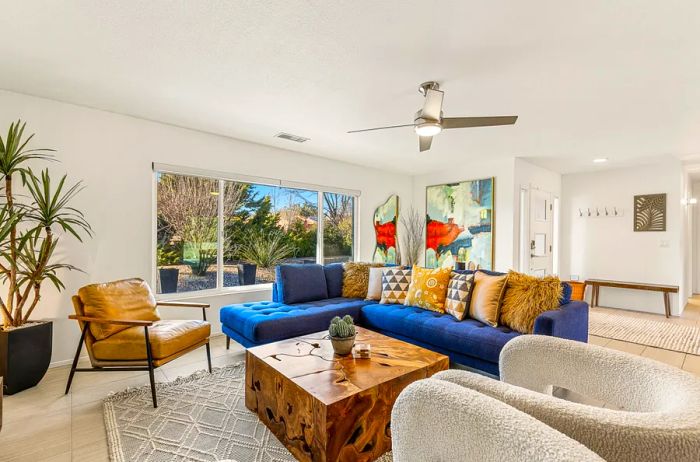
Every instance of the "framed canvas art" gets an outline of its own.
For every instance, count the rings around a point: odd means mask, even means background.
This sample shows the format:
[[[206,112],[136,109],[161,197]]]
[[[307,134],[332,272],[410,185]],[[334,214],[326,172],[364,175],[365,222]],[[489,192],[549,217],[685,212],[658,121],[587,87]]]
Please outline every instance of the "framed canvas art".
[[[494,196],[495,178],[488,178],[426,187],[426,250],[425,263],[426,267],[453,267],[459,261],[463,267],[474,269],[493,269],[494,257],[494,223],[495,203]]]
[[[398,223],[399,199],[398,195],[391,195],[387,200],[375,210],[374,214],[373,223],[375,231],[376,243],[375,250],[373,256],[373,262],[385,264],[399,264],[399,257],[397,231]]]

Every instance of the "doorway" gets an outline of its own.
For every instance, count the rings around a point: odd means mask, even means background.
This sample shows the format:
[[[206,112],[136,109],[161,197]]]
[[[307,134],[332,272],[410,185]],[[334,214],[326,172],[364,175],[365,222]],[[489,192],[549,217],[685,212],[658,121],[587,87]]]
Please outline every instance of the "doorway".
[[[521,190],[521,204],[520,230],[521,234],[520,265],[520,270],[535,277],[542,277],[558,273],[559,219],[559,198],[549,192],[533,188]]]

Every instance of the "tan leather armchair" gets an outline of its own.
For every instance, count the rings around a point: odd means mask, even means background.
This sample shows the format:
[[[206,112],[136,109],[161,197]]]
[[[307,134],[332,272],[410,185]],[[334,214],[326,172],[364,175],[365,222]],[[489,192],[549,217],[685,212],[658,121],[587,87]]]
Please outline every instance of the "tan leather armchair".
[[[148,284],[141,279],[133,278],[111,282],[89,285],[82,288],[72,297],[75,313],[68,318],[77,320],[81,329],[81,335],[67,383],[66,395],[69,391],[75,372],[118,371],[148,371],[151,385],[153,407],[158,407],[153,370],[201,346],[206,347],[209,372],[211,373],[211,357],[209,341],[211,326],[206,320],[206,309],[210,304],[183,302],[157,302]],[[161,320],[157,307],[193,307],[202,309],[202,320]],[[92,367],[78,369],[77,365],[84,342]]]

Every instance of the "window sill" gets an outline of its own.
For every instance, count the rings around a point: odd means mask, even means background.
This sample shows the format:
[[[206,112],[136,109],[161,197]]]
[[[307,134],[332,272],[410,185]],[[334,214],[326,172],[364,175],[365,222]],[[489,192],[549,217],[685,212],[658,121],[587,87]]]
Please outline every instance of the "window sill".
[[[259,284],[248,286],[240,286],[218,289],[211,289],[198,291],[162,294],[158,294],[155,296],[157,301],[169,301],[195,299],[250,293],[267,292],[272,290],[273,285],[271,282],[266,284]]]

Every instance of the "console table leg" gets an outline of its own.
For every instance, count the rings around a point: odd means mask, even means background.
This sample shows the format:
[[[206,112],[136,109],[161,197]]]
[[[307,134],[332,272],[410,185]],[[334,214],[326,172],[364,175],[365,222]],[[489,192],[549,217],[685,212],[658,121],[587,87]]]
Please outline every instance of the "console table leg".
[[[665,317],[668,318],[670,317],[671,313],[670,301],[670,297],[669,292],[663,292],[664,297],[665,313]]]

